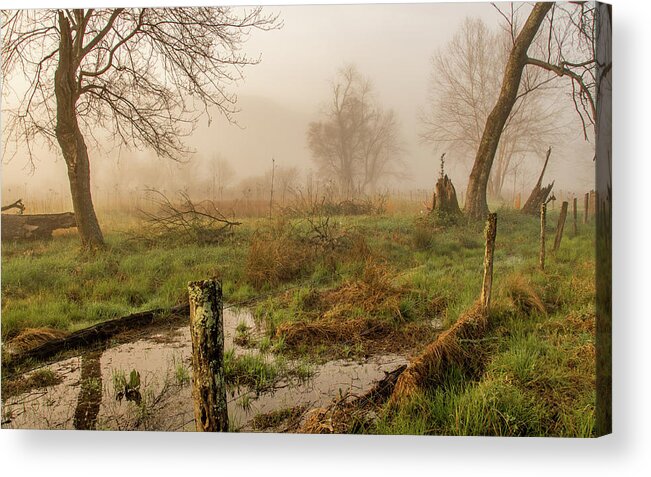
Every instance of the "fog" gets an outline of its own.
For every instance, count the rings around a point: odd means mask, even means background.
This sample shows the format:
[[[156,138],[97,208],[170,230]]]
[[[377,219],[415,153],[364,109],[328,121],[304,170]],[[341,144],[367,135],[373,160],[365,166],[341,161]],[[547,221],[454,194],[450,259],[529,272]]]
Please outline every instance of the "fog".
[[[117,148],[112,144],[89,144],[94,199],[99,207],[117,193],[136,192],[147,187],[158,187],[169,191],[186,190],[203,196],[209,187],[211,162],[218,158],[228,161],[236,173],[227,185],[231,195],[241,194],[238,184],[250,176],[261,176],[269,169],[273,158],[277,167],[298,167],[303,179],[310,171],[317,172],[306,141],[307,124],[320,119],[324,105],[331,97],[331,82],[342,65],[355,64],[361,73],[371,79],[378,100],[384,108],[395,110],[399,120],[407,178],[386,180],[382,186],[394,190],[432,190],[438,173],[440,149],[421,141],[422,124],[419,118],[428,98],[433,54],[448,43],[467,17],[481,18],[491,29],[499,29],[503,20],[492,5],[475,4],[296,6],[267,8],[279,13],[284,27],[273,31],[254,31],[242,49],[254,58],[261,54],[261,63],[244,69],[245,78],[233,88],[239,98],[235,125],[217,116],[210,124],[204,117],[186,143],[197,151],[185,164],[156,157],[151,151]],[[9,149],[2,159],[2,204],[21,198],[30,206],[30,200],[47,200],[62,207],[69,207],[66,165],[57,150],[36,149],[33,169],[29,166],[26,151],[20,147],[14,156]],[[582,192],[594,187],[594,145],[584,141],[580,123],[567,96],[565,104],[558,104],[559,121],[569,124],[559,144],[555,144],[545,181],[556,180],[556,190]],[[544,156],[529,155],[519,176],[507,180],[506,196],[515,190],[525,194],[535,181]],[[464,191],[473,158],[462,158],[450,153],[446,166],[458,191]],[[4,96],[3,111],[12,106],[10,97]]]

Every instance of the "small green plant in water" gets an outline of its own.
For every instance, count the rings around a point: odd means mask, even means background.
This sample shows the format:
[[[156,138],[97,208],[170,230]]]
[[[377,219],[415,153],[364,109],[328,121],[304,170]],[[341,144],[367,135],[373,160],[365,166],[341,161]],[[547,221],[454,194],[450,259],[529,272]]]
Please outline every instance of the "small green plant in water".
[[[124,399],[135,402],[136,404],[140,404],[142,397],[140,391],[141,380],[140,380],[140,373],[133,369],[130,373],[128,381],[124,372],[121,370],[113,372],[113,385],[116,396],[116,400],[121,401]]]
[[[188,367],[181,361],[176,364],[175,370],[175,374],[176,382],[180,385],[184,385],[190,383],[190,376]]]

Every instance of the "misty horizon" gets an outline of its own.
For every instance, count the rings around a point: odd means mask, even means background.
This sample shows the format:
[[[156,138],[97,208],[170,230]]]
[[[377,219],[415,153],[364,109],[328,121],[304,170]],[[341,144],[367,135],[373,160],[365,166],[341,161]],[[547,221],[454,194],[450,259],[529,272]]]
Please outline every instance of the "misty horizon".
[[[272,158],[278,167],[299,168],[301,183],[310,174],[319,173],[309,149],[306,135],[309,123],[320,119],[329,99],[330,85],[342,67],[353,63],[371,82],[379,104],[396,112],[402,141],[401,158],[406,167],[402,178],[385,177],[380,190],[432,191],[438,173],[440,153],[447,152],[446,169],[462,196],[474,157],[463,157],[441,145],[425,144],[421,138],[423,127],[421,116],[431,94],[432,57],[449,42],[467,18],[479,18],[494,32],[503,27],[499,13],[491,4],[469,4],[393,5],[348,5],[265,7],[266,11],[279,14],[284,28],[267,32],[253,31],[242,51],[255,58],[261,56],[261,63],[243,68],[244,79],[231,88],[238,98],[235,124],[215,112],[211,123],[203,116],[192,134],[183,141],[196,152],[180,163],[157,157],[152,150],[118,147],[108,142],[97,144],[89,141],[93,192],[99,207],[112,192],[142,191],[148,187],[161,188],[169,191],[194,190],[199,198],[204,198],[206,186],[198,187],[216,157],[228,161],[235,172],[227,187],[230,196],[241,196],[240,183],[252,177],[263,177],[271,168]],[[36,149],[32,171],[26,152],[19,147],[12,159],[8,153],[3,156],[2,177],[3,202],[56,196],[64,205],[69,194],[65,164],[57,147]],[[559,117],[571,125],[558,144],[551,144],[553,151],[545,181],[556,183],[556,189],[574,192],[588,190],[594,182],[594,145],[583,139],[580,123],[568,97],[567,104],[559,104]],[[537,154],[527,154],[520,175],[506,180],[504,195],[507,199],[516,191],[525,195],[536,180],[545,154],[543,150]],[[5,93],[3,110],[11,106]]]

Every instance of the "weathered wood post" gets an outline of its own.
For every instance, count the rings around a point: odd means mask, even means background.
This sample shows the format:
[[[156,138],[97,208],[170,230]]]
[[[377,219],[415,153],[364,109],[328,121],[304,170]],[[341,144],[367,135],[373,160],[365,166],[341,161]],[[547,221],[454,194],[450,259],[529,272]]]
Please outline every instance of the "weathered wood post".
[[[480,296],[481,305],[485,312],[489,311],[492,287],[493,267],[493,260],[497,227],[497,213],[490,213],[486,224],[485,233],[486,242],[485,246],[484,269],[481,297]]]
[[[540,209],[540,244],[539,265],[541,270],[544,270],[545,256],[545,248],[546,226],[546,204],[542,202]]]
[[[223,366],[224,350],[223,308],[221,284],[215,279],[189,282],[188,287],[190,310],[190,327],[192,342],[193,385],[192,392],[194,403],[194,411],[196,430],[208,432],[228,431],[227,397]]]
[[[595,191],[591,190],[589,194],[589,219],[593,219],[591,218],[595,216],[595,206],[596,202],[595,197]]]
[[[588,220],[589,208],[589,193],[586,193],[584,197],[584,214],[583,223],[587,225]]]
[[[555,238],[553,250],[555,253],[559,249],[563,233],[564,225],[566,219],[568,207],[568,201],[563,201],[558,221]]]
[[[577,199],[578,198],[574,197],[573,202],[573,236],[577,236]]]

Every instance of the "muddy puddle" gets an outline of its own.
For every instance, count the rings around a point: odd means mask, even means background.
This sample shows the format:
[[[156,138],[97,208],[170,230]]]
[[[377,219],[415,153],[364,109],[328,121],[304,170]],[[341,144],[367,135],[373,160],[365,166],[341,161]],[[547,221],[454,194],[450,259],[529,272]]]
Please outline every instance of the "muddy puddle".
[[[57,385],[33,390],[7,399],[2,406],[2,427],[30,429],[79,429],[194,431],[193,405],[191,395],[191,344],[188,326],[169,331],[154,333],[138,340],[61,361],[31,372],[51,372],[60,378]],[[408,361],[403,355],[384,355],[369,358],[363,361],[337,360],[310,366],[309,373],[300,379],[287,377],[281,378],[271,387],[260,392],[243,386],[229,390],[228,400],[230,429],[242,431],[256,431],[255,418],[265,414],[300,408],[304,410],[330,404],[333,400],[348,394],[361,395],[388,372]],[[234,355],[259,354],[259,350],[247,349],[233,342],[239,328],[248,327],[254,335],[260,332],[250,314],[245,311],[226,308],[224,312],[225,350],[233,349]],[[283,431],[281,423],[266,430]],[[274,361],[273,354],[264,354],[264,360]]]

